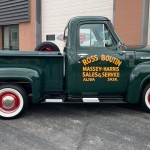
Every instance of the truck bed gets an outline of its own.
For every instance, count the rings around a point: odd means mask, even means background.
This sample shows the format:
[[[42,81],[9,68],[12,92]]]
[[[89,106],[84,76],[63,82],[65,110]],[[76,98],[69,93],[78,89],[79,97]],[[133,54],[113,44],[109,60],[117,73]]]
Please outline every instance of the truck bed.
[[[62,91],[63,89],[63,58],[64,58],[62,54],[58,52],[50,52],[32,51],[34,52],[28,51],[4,51],[0,50],[0,68],[6,67],[11,68],[27,68],[37,70],[41,77],[41,80],[43,87],[42,91]]]

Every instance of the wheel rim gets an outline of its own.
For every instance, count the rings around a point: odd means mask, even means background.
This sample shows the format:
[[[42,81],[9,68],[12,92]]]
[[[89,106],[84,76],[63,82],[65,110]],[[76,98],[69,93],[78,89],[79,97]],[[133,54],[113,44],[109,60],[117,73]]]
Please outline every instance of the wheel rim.
[[[1,89],[0,92],[0,116],[7,118],[14,117],[18,115],[22,110],[24,105],[24,101],[22,95],[16,90],[12,88],[3,88],[5,89]]]
[[[148,101],[150,105],[150,92],[148,95]]]
[[[54,48],[53,48],[49,46],[45,46],[41,48],[40,51],[55,51]]]
[[[8,113],[12,113],[13,112],[18,108],[20,104],[18,96],[14,93],[8,92],[6,92],[0,95],[0,107],[3,112]]]
[[[146,93],[145,96],[145,101],[146,105],[150,110],[150,88],[149,88]]]

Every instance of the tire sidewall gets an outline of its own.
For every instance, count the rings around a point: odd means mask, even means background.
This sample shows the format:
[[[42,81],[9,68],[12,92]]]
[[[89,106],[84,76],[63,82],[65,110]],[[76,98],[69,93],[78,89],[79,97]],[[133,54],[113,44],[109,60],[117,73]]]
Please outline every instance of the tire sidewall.
[[[142,94],[142,98],[141,103],[140,101],[141,106],[145,111],[150,112],[150,101],[148,99],[150,92],[150,84],[148,84],[144,89]]]
[[[6,113],[2,111],[0,111],[0,117],[4,119],[10,119],[17,118],[22,115],[25,110],[27,107],[28,103],[27,99],[27,95],[24,89],[21,87],[17,85],[2,85],[4,86],[0,86],[0,96],[1,94],[1,93],[6,92],[6,91],[11,92],[17,95],[19,99],[20,104],[19,106],[14,112],[10,113]]]
[[[40,51],[42,47],[47,46],[51,47],[57,52],[59,52],[60,51],[57,45],[51,42],[42,42],[42,43],[38,45],[35,49],[35,51]]]

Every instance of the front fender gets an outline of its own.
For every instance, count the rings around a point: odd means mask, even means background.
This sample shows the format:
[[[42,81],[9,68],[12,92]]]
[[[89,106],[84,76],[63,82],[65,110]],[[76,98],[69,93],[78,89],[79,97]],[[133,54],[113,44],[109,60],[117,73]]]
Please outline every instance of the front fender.
[[[143,87],[147,80],[148,81],[150,78],[150,62],[145,62],[143,63],[142,63],[136,66],[132,71],[130,77],[129,85],[127,94],[126,101],[129,103],[138,103],[140,99],[141,94]]]
[[[32,89],[32,97],[33,102],[37,103],[41,95],[41,77],[39,72],[33,69],[23,68],[0,68],[0,81],[12,80],[21,81],[25,81],[30,82]]]

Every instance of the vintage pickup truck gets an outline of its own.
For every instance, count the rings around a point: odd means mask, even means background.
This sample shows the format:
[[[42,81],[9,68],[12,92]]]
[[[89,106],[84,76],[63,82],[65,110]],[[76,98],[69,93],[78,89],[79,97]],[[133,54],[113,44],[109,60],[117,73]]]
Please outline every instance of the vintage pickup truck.
[[[143,48],[136,50],[127,49],[116,33],[109,19],[102,17],[73,17],[68,23],[65,29],[64,36],[65,47],[62,54],[54,43],[44,44],[40,45],[39,50],[31,52],[13,51],[0,51],[0,117],[6,119],[19,117],[26,109],[29,101],[33,103],[40,103],[44,102],[51,103],[69,103],[73,102],[80,103],[78,102],[89,103],[123,103],[140,104],[145,111],[150,111],[150,49]]]

